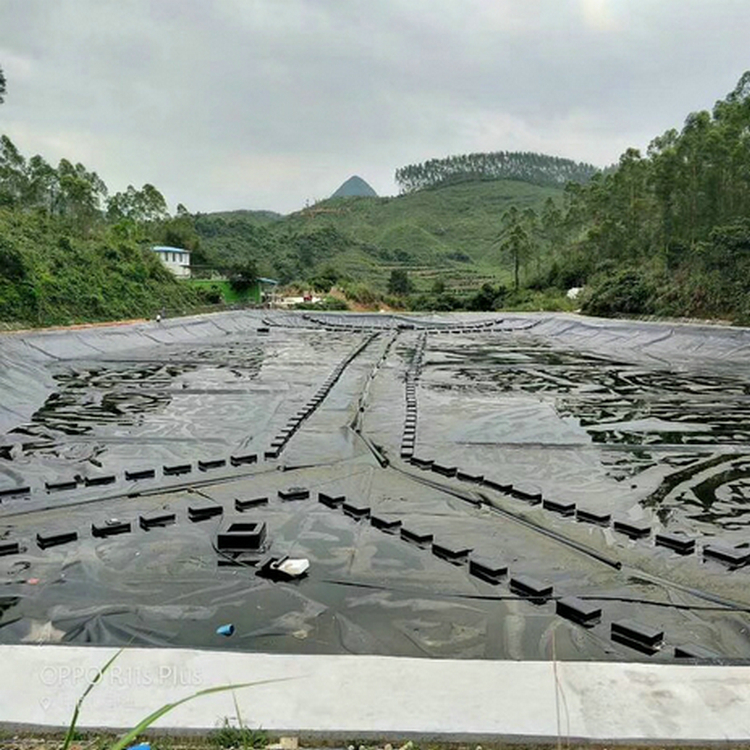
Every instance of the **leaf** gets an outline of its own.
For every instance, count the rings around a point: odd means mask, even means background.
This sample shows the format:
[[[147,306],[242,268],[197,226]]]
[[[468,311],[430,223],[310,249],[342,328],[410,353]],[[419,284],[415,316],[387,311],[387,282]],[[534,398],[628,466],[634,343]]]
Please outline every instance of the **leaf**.
[[[108,670],[117,658],[122,654],[123,647],[114,654],[98,672],[96,676],[91,681],[77,702],[73,714],[70,725],[66,733],[63,744],[62,750],[67,750],[74,738],[76,725],[82,705],[85,699],[94,687],[98,684],[102,677]]]
[[[183,704],[202,696],[248,687],[285,681],[292,678],[279,678],[254,682],[219,686],[205,689],[188,696],[175,702],[166,704],[145,718],[134,728],[108,749],[110,750],[123,750],[145,730],[161,717]]]

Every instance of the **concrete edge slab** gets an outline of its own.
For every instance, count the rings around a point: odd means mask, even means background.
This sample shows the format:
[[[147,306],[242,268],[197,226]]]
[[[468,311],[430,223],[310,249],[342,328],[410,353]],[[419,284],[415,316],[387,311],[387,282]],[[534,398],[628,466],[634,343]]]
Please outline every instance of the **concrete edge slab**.
[[[413,659],[393,657],[255,654],[221,651],[127,648],[84,702],[79,723],[83,729],[119,729],[131,727],[162,705],[213,685],[264,683],[234,691],[245,724],[272,732],[331,737],[430,737],[447,742],[455,739],[549,741],[560,738],[590,741],[666,742],[671,743],[746,741],[750,738],[750,667],[593,662],[535,662]],[[53,729],[67,726],[75,704],[92,677],[117,650],[97,647],[2,645],[0,651],[4,680],[0,681],[0,725]],[[211,730],[235,715],[232,691],[204,696],[181,706],[154,725],[162,733],[169,730],[187,733]]]

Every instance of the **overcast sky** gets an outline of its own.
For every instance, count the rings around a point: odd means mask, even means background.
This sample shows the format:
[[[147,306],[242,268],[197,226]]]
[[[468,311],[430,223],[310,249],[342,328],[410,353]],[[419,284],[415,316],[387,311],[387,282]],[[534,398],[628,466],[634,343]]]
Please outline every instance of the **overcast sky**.
[[[0,129],[26,154],[40,153],[53,163],[63,156],[97,171],[113,191],[150,181],[164,193],[172,209],[180,201],[193,211],[247,208],[289,212],[329,195],[351,174],[360,174],[382,195],[396,193],[393,171],[404,164],[471,151],[530,150],[607,166],[629,145],[644,149],[652,137],[682,124],[689,111],[708,108],[730,91],[750,62],[750,2],[746,0],[0,0],[0,64],[8,80],[6,103],[0,107]]]

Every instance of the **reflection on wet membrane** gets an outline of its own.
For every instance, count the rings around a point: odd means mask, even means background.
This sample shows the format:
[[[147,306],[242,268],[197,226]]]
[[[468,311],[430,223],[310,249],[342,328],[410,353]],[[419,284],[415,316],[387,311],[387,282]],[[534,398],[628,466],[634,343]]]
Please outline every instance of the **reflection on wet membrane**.
[[[743,463],[726,472],[721,471],[727,458],[710,459],[714,452],[750,452],[750,383],[724,375],[653,369],[574,351],[558,351],[532,336],[496,336],[491,344],[431,338],[425,364],[428,373],[426,381],[434,391],[514,395],[531,395],[553,404],[558,415],[583,428],[601,450],[600,460],[608,476],[618,481],[635,480],[643,474],[659,472],[663,480],[660,488],[643,499],[643,504],[656,510],[661,521],[668,521],[676,508],[681,508],[691,520],[725,528],[738,528],[748,524],[750,507],[745,496],[750,490],[736,483],[750,476],[750,472]],[[694,473],[701,476],[692,487]]]
[[[230,344],[221,346],[181,347],[166,351],[163,360],[127,363],[114,362],[56,373],[54,378],[58,388],[33,415],[29,423],[14,428],[9,434],[24,435],[33,439],[21,443],[21,453],[27,455],[42,453],[59,456],[72,450],[62,451],[60,440],[65,436],[96,436],[102,426],[129,427],[140,424],[146,415],[162,412],[172,403],[176,391],[186,395],[196,390],[184,381],[180,384],[175,381],[189,374],[198,375],[206,368],[229,371],[238,379],[255,379],[263,363],[264,351],[256,345]],[[0,459],[13,460],[13,445],[2,445],[0,449]],[[92,449],[93,456],[100,455],[104,449]]]

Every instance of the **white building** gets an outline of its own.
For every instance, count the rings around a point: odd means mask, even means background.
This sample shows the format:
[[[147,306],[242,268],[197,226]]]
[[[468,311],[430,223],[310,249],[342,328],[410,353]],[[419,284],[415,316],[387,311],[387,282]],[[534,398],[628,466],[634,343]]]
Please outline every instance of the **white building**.
[[[191,274],[190,267],[190,252],[184,249],[167,246],[154,246],[152,250],[157,253],[164,264],[175,276],[183,278],[189,278]]]

